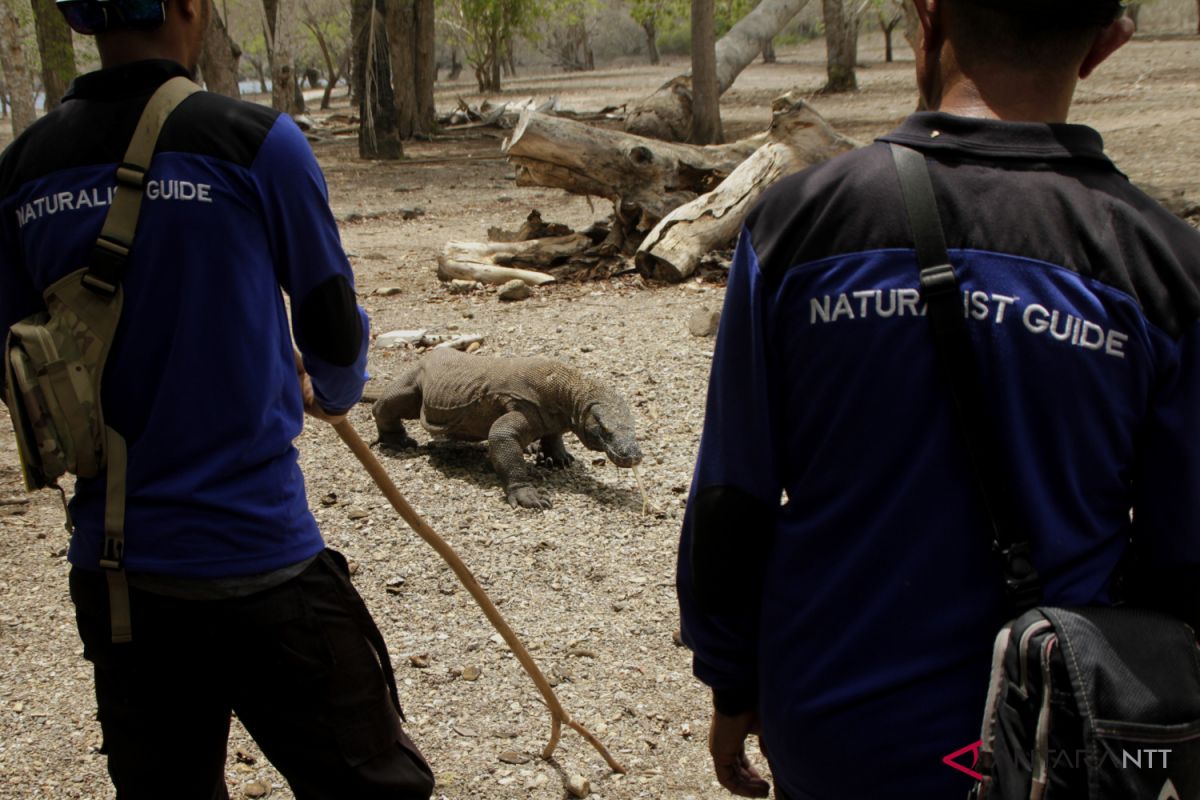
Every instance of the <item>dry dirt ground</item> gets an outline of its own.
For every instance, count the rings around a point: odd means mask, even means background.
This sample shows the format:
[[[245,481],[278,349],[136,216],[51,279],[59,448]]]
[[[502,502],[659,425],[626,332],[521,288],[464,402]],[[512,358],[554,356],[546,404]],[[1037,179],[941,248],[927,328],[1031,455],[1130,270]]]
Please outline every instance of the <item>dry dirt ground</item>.
[[[611,208],[547,189],[517,187],[499,152],[499,134],[477,132],[407,147],[409,160],[397,163],[358,162],[353,137],[329,138],[313,146],[327,173],[332,201],[375,333],[413,328],[484,335],[486,355],[552,355],[612,384],[626,394],[638,418],[650,499],[662,512],[646,516],[631,473],[592,459],[571,436],[568,445],[580,459],[569,471],[541,473],[541,487],[555,503],[547,513],[510,510],[479,446],[432,446],[385,463],[409,500],[463,556],[554,683],[565,707],[603,741],[628,772],[613,775],[591,747],[569,730],[551,763],[536,757],[549,738],[549,716],[534,689],[473,602],[433,551],[406,529],[330,429],[311,422],[299,441],[311,504],[329,542],[357,564],[356,582],[389,642],[412,734],[435,768],[439,798],[563,798],[565,776],[586,776],[594,798],[726,798],[711,778],[705,743],[709,697],[691,675],[689,653],[672,641],[678,620],[673,587],[676,539],[700,430],[712,340],[688,335],[686,320],[700,306],[718,307],[724,291],[713,283],[647,287],[635,278],[544,287],[523,303],[500,304],[491,292],[452,297],[434,277],[435,255],[448,240],[483,240],[490,225],[515,228],[533,207],[552,220],[583,227]],[[0,560],[0,798],[111,798],[107,783],[87,663],[82,660],[66,589],[65,537],[57,497],[45,492],[24,503],[0,505],[5,554]],[[1200,42],[1195,36],[1136,41],[1080,89],[1075,119],[1097,126],[1131,178],[1200,201],[1195,172],[1200,154]],[[875,36],[864,39],[859,93],[813,100],[838,129],[864,141],[889,129],[913,106],[911,60],[885,65]],[[823,81],[823,49],[819,42],[780,52],[780,63],[750,67],[723,100],[727,131],[742,135],[767,124],[770,99],[792,88],[814,93]],[[585,111],[643,96],[682,67],[678,60],[655,68],[634,65],[587,74],[523,76],[508,83],[505,98],[559,96],[566,107]],[[293,796],[236,723],[226,770],[233,797]],[[0,499],[6,503],[21,496],[12,436],[0,435]],[[417,353],[372,347],[369,369],[377,382],[397,374]],[[439,85],[438,106],[446,110],[459,95],[476,102],[472,84]],[[365,437],[374,432],[366,406],[351,417]],[[230,659],[255,659],[250,651],[228,653]]]

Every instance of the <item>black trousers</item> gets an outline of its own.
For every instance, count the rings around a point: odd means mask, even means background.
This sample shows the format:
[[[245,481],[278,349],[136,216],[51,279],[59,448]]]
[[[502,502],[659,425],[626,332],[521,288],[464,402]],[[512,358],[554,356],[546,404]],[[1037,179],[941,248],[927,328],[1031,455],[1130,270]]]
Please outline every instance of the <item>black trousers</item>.
[[[428,800],[434,783],[430,768],[401,727],[401,714],[384,642],[349,577],[344,558],[327,549],[300,575],[276,587],[243,598],[215,600],[184,600],[130,589],[133,642],[115,645],[111,643],[107,583],[104,574],[73,568],[69,582],[85,656],[94,666],[96,694],[109,772],[120,800],[169,796],[182,799],[227,800],[224,771],[231,713],[235,713],[270,761],[285,777],[298,800]]]

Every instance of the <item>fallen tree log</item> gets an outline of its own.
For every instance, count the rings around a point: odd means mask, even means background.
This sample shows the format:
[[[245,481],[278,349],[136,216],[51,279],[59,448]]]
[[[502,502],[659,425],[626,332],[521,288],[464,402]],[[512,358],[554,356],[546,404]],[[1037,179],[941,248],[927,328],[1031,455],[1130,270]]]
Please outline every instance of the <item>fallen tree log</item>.
[[[763,0],[716,42],[718,92],[723,94],[734,82],[736,78],[760,53],[764,44],[774,38],[807,4],[808,0]],[[652,95],[630,106],[626,116],[625,130],[630,133],[670,141],[684,141],[690,133],[692,110],[691,79],[689,71],[667,82]]]
[[[635,256],[636,268],[644,276],[675,282],[683,280],[693,273],[704,256],[729,244],[735,239],[750,208],[765,191],[780,178],[855,147],[858,143],[834,131],[827,121],[802,99],[786,96],[776,101],[774,117],[767,142],[733,171],[717,188],[676,209],[663,218],[643,240]]]
[[[623,226],[646,232],[670,211],[718,185],[743,161],[767,141],[767,132],[726,145],[698,146],[665,142],[528,111],[522,115],[511,137],[502,148],[516,168],[517,185],[561,188],[572,193],[611,199]]]
[[[443,281],[458,279],[477,281],[489,284],[501,284],[518,279],[533,286],[555,281],[553,276],[537,270],[547,269],[563,262],[591,247],[593,243],[592,238],[580,233],[575,233],[564,236],[511,242],[448,242],[438,260],[437,276]]]

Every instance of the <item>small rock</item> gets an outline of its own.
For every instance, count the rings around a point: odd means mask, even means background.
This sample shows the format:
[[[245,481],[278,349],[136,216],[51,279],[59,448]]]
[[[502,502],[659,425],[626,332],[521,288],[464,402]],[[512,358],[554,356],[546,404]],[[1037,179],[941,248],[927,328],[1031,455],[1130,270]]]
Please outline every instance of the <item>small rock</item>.
[[[387,582],[385,589],[388,594],[400,594],[403,590],[406,581],[404,577],[397,577]]]
[[[239,763],[248,765],[252,765],[256,763],[256,758],[240,747],[235,750],[235,760]]]
[[[244,786],[242,792],[244,797],[251,798],[268,798],[271,792],[271,787],[260,781],[253,781]]]
[[[334,506],[338,501],[338,495],[334,492],[330,492],[322,497],[320,501],[323,506]]]
[[[672,640],[675,646],[684,646],[684,643],[682,639],[682,634],[680,629],[676,629],[672,635]]]
[[[462,679],[468,681],[473,682],[478,680],[482,674],[480,668],[475,666],[466,666],[462,672]]]
[[[351,520],[359,520],[368,518],[369,514],[368,512],[362,509],[353,509],[348,512],[348,518]]]
[[[468,738],[474,738],[479,736],[478,732],[475,728],[465,725],[457,724],[452,726],[452,730],[459,735]]]
[[[417,654],[410,656],[410,663],[414,668],[425,669],[429,667],[430,663],[430,658],[428,654]]]
[[[403,220],[412,220],[422,216],[425,214],[424,208],[416,207],[410,208],[400,208],[399,212]]]
[[[483,289],[484,285],[480,282],[460,279],[455,279],[450,281],[447,287],[448,291],[452,294],[468,294]]]
[[[578,774],[573,774],[566,780],[566,787],[571,796],[577,798],[585,798],[591,793],[590,783],[588,779]]]
[[[531,760],[529,755],[515,750],[509,750],[501,753],[498,757],[500,761],[504,763],[516,765],[528,763]]]
[[[688,328],[691,335],[698,337],[710,337],[715,335],[718,329],[721,315],[719,310],[715,311],[706,307],[701,307],[694,312],[689,319]]]
[[[586,353],[593,352],[596,348],[592,345],[585,344],[580,347],[580,352]]]
[[[402,293],[402,289],[399,287],[384,287],[376,290],[375,294],[379,296],[394,296]]]
[[[470,353],[474,353],[482,347],[481,342],[477,341],[473,341],[467,345],[465,352]]]
[[[528,285],[524,281],[518,280],[512,280],[502,285],[498,292],[498,298],[502,301],[518,301],[526,299],[531,296],[532,291]]]

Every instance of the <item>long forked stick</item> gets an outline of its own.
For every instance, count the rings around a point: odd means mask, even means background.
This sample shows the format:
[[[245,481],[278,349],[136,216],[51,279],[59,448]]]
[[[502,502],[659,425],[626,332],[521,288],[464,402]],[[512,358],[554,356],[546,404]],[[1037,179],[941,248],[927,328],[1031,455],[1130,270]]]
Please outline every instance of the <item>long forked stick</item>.
[[[449,544],[437,534],[409,504],[401,494],[382,465],[347,419],[334,426],[335,431],[349,447],[405,522],[443,558],[475,600],[493,626],[501,635],[535,685],[547,704],[552,716],[552,730],[550,740],[542,752],[542,758],[548,760],[553,754],[560,740],[562,723],[575,730],[597,750],[614,772],[624,774],[626,770],[613,759],[604,746],[583,726],[572,719],[562,706],[546,679],[518,637],[511,629],[469,569]]]

